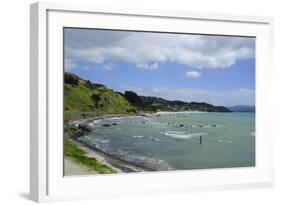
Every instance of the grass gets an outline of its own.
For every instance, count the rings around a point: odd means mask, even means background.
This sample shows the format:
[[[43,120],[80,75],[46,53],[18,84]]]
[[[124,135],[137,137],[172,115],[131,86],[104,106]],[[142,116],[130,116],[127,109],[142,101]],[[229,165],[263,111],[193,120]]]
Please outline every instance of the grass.
[[[112,90],[105,87],[97,87],[92,86],[92,88],[88,88],[88,87],[82,84],[76,85],[78,86],[73,86],[69,84],[64,85],[65,90],[64,103],[64,107],[65,111],[92,112],[99,114],[108,114],[123,113],[127,113],[134,108],[124,97],[117,93]]]
[[[103,86],[96,86],[88,87],[82,84],[80,84],[73,86],[69,84],[64,85],[65,90],[64,101],[64,121],[68,121],[80,119],[85,118],[105,115],[112,114],[130,114],[136,112],[135,108],[121,95]]]
[[[88,157],[86,152],[80,149],[75,145],[71,143],[68,139],[64,139],[64,156],[69,158],[74,162],[81,165],[85,166],[91,170],[93,170],[101,174],[105,174],[116,173],[117,171],[110,167],[104,164],[103,164],[94,158],[92,158]]]

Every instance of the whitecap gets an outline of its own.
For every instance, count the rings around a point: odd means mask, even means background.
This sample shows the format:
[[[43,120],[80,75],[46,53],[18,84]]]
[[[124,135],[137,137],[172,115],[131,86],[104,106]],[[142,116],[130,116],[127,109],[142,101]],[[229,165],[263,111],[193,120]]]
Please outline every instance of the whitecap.
[[[255,136],[255,131],[254,131],[250,133],[251,136]]]
[[[189,139],[193,137],[197,137],[208,134],[206,133],[190,133],[175,131],[168,131],[164,133],[164,135],[169,136],[174,138],[183,139]]]
[[[230,144],[234,142],[231,140],[225,140],[219,139],[218,142],[223,143],[229,143]]]
[[[160,141],[160,139],[152,137],[147,137],[151,140],[156,141]]]
[[[91,140],[102,143],[108,143],[110,141],[106,139],[100,139],[96,138]]]
[[[145,136],[132,136],[135,138],[143,138]]]
[[[122,119],[122,117],[121,117],[113,117],[109,119],[116,120]]]
[[[153,141],[160,141],[160,139],[159,138],[149,137],[151,136],[148,137],[137,135],[132,137],[137,138],[147,138]]]
[[[93,120],[92,122],[88,123],[90,127],[91,126],[93,128],[97,128],[95,127],[100,126],[100,122],[103,120],[99,119],[96,119],[98,120]]]

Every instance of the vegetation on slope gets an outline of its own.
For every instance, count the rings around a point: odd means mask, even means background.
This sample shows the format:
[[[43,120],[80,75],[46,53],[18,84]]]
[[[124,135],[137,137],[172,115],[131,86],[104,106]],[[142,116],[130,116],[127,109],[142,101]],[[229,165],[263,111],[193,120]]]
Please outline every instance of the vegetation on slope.
[[[185,102],[177,100],[178,101],[172,101],[157,97],[138,96],[137,94],[131,91],[126,91],[124,95],[124,96],[130,103],[134,105],[140,110],[155,112],[158,111],[196,111],[217,112],[228,112],[230,111],[226,108],[222,106],[214,106],[210,104],[202,102]]]
[[[64,77],[64,100],[65,120],[68,120],[86,117],[114,114],[132,114],[138,112],[174,111],[196,111],[219,112],[229,112],[230,110],[222,106],[214,106],[210,104],[202,102],[194,102],[172,101],[157,97],[138,96],[137,94],[132,91],[125,91],[125,93],[116,92],[101,84],[96,84],[81,78],[74,74],[65,72]]]
[[[64,76],[65,80],[64,87],[64,102],[65,120],[74,119],[84,117],[96,116],[108,114],[126,114],[135,113],[136,110],[123,96],[101,84],[95,84],[88,81],[84,80],[77,76],[71,73],[66,72]]]

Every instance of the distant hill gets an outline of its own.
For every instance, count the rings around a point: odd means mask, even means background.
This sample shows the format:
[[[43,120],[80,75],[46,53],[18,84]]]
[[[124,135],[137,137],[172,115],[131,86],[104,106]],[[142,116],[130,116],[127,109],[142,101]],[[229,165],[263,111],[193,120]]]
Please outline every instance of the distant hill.
[[[229,107],[227,108],[233,112],[255,112],[255,106],[240,105],[235,106]]]
[[[230,110],[225,107],[219,106],[215,106],[202,102],[194,102],[172,101],[161,98],[155,97],[139,96],[132,91],[126,91],[123,93],[117,92],[105,86],[105,85],[93,83],[88,80],[85,80],[72,73],[64,72],[64,108],[66,120],[81,117],[81,114],[87,116],[91,115],[120,114],[127,114],[141,112],[171,111],[196,111],[219,112],[230,112]]]
[[[145,96],[139,96],[135,93],[132,91],[126,91],[124,95],[125,98],[134,105],[140,110],[156,112],[157,111],[196,111],[217,112],[229,112],[231,111],[226,108],[221,106],[214,106],[210,104],[202,102],[187,102],[175,100],[175,101],[168,100],[161,98],[157,97]]]

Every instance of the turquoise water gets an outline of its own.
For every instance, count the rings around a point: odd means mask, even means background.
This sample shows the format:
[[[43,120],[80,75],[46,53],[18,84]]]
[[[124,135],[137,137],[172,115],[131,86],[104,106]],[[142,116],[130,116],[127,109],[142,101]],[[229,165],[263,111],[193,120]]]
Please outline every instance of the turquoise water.
[[[91,133],[79,139],[89,144],[93,144],[98,148],[108,153],[119,157],[129,162],[132,162],[156,170],[179,170],[194,169],[213,168],[242,167],[255,166],[255,113],[173,113],[147,116],[119,117],[107,119],[97,120],[90,123],[93,129]],[[202,144],[200,144],[200,135],[202,138]],[[106,124],[111,126],[103,126]]]

